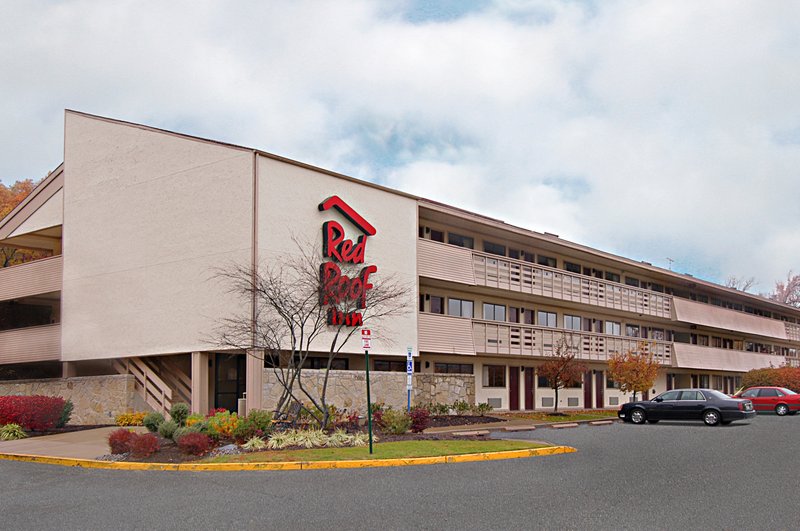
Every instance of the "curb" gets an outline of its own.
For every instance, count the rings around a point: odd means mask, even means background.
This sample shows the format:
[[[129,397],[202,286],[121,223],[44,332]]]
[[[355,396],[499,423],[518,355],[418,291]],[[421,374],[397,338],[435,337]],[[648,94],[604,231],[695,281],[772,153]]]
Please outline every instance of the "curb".
[[[64,458],[21,454],[8,454],[0,453],[0,460],[8,460],[74,467],[115,470],[150,471],[244,471],[267,470],[311,470],[364,468],[445,464],[510,459],[553,455],[578,452],[575,448],[564,446],[555,446],[543,448],[430,457],[339,461],[305,461],[283,462],[239,463],[146,463],[102,461],[87,459]]]

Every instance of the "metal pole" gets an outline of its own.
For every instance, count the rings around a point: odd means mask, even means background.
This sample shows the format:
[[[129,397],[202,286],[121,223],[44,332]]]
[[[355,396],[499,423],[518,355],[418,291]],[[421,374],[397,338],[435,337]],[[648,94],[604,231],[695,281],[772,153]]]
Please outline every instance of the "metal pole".
[[[368,423],[369,445],[369,453],[373,455],[373,443],[372,420],[372,413],[370,393],[369,366],[369,350],[365,350],[366,372],[367,400],[368,406]]]

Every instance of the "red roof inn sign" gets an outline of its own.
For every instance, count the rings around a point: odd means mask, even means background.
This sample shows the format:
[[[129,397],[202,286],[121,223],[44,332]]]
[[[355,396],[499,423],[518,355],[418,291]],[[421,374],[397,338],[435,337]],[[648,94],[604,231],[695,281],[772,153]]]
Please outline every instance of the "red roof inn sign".
[[[323,256],[328,260],[320,265],[320,280],[321,284],[320,303],[328,308],[327,321],[329,325],[361,326],[363,322],[362,313],[356,310],[366,308],[367,293],[373,286],[369,281],[369,277],[378,270],[377,266],[371,265],[363,267],[358,274],[352,278],[343,273],[339,264],[364,264],[367,238],[376,234],[376,229],[338,196],[332,196],[318,205],[319,211],[326,211],[334,207],[363,233],[354,241],[345,237],[345,232],[341,224],[332,220],[324,222],[322,228]],[[344,311],[339,308],[343,306],[349,309]],[[349,308],[355,308],[352,312]]]

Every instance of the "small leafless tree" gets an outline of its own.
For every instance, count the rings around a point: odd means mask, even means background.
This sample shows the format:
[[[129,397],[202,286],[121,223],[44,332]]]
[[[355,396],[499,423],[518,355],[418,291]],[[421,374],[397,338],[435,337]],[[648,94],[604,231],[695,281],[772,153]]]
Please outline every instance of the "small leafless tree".
[[[729,276],[724,285],[726,287],[734,289],[745,292],[752,288],[756,281],[755,277],[746,278],[733,276]]]
[[[789,270],[785,283],[780,281],[776,282],[775,289],[768,297],[773,300],[779,302],[797,307],[800,307],[800,275],[796,274]]]
[[[321,252],[318,247],[303,244],[296,240],[298,254],[254,268],[249,265],[232,264],[215,270],[215,277],[225,283],[229,292],[240,297],[247,311],[218,321],[211,342],[220,347],[238,349],[248,352],[263,351],[265,356],[273,361],[275,374],[283,389],[276,408],[276,412],[285,412],[293,401],[300,403],[305,411],[324,429],[331,418],[326,396],[331,366],[338,355],[359,328],[343,324],[328,325],[328,305],[324,305],[321,296],[323,288],[320,277]],[[411,307],[409,295],[413,290],[396,280],[393,276],[380,273],[369,279],[374,286],[365,292],[365,307],[350,299],[338,302],[337,309],[345,314],[358,311],[362,314],[364,324],[378,328],[384,320],[409,312]],[[322,353],[327,359],[321,391],[308,388],[302,377],[303,366],[311,353]],[[345,275],[354,278],[358,276],[358,265],[337,264]]]

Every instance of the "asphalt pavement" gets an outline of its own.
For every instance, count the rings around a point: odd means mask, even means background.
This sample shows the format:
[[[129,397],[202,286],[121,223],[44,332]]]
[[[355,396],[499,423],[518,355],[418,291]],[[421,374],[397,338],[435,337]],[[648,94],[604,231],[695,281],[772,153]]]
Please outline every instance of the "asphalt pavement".
[[[800,469],[800,415],[793,417],[760,416],[752,421],[711,428],[698,423],[662,422],[657,425],[582,426],[565,430],[540,429],[511,436],[574,446],[579,453],[503,461],[394,468],[284,472],[137,472],[68,468],[41,464],[0,461],[0,512],[6,529],[409,529],[797,529],[800,525],[800,491],[796,488]]]

